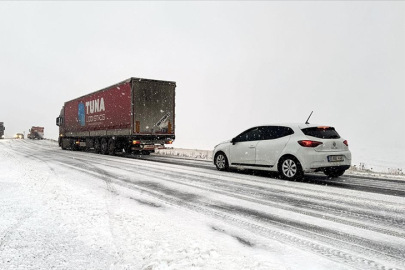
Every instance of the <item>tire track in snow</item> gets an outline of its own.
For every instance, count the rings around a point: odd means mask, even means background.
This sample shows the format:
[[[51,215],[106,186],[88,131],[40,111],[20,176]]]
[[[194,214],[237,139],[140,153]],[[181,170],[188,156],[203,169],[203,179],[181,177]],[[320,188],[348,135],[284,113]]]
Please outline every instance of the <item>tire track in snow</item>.
[[[237,225],[244,224],[246,229],[250,230],[263,227],[265,229],[258,229],[259,234],[264,232],[264,236],[269,237],[269,235],[280,241],[288,241],[297,246],[303,245],[305,249],[309,249],[319,254],[322,254],[327,257],[332,256],[334,260],[341,262],[348,258],[349,264],[350,265],[362,268],[361,266],[372,266],[372,269],[389,269],[389,267],[358,255],[351,254],[324,244],[320,244],[307,239],[288,234],[282,231],[273,230],[265,227],[259,220],[259,224],[251,222],[252,216],[234,216],[232,211],[228,213],[222,209],[222,211],[217,211],[211,207],[205,205],[197,204],[200,203],[199,199],[184,201],[184,198],[176,196],[176,193],[170,192],[170,194],[166,194],[168,189],[163,194],[156,191],[157,186],[150,186],[152,189],[144,187],[149,185],[145,182],[135,187],[132,178],[123,179],[113,181],[116,183],[122,185],[122,181],[127,180],[126,184],[136,190],[140,190],[161,201],[174,206],[209,215],[216,217],[225,218],[222,220],[228,220]],[[156,170],[152,173],[144,173],[145,175],[156,177]],[[116,178],[116,174],[105,174],[106,170],[104,170],[104,174],[111,177]],[[162,181],[173,181],[169,179],[160,175]],[[93,173],[98,177],[103,171]],[[242,190],[248,188],[245,186],[240,186]],[[115,160],[104,158],[111,162]],[[397,254],[401,255],[400,251],[396,250]],[[187,193],[185,197],[190,196]],[[249,221],[245,219],[249,217]],[[252,192],[256,192],[254,189]]]
[[[259,233],[264,236],[268,237],[267,233],[279,241],[291,243],[302,248],[303,246],[308,250],[321,254],[329,258],[333,258],[341,263],[349,259],[352,259],[351,265],[355,262],[361,261],[365,263],[369,266],[376,266],[372,269],[389,269],[384,266],[379,264],[375,261],[359,257],[355,255],[319,244],[315,244],[312,240],[306,240],[295,236],[293,237],[287,233],[279,232],[263,227],[263,223],[259,225],[240,219],[240,215],[236,217],[229,213],[228,214],[213,210],[211,206],[201,205],[190,203],[196,201],[195,197],[191,194],[187,194],[181,195],[181,192],[168,189],[164,189],[169,195],[156,192],[159,188],[158,184],[151,182],[133,182],[127,179],[126,183],[130,185],[126,187],[137,186],[134,188],[148,194],[153,197],[162,201],[167,204],[191,210],[200,213],[215,217],[222,217],[223,220],[232,221],[237,224],[242,224],[244,228],[250,230],[260,228]],[[360,247],[352,244],[353,240],[349,239],[349,243],[340,240],[340,244],[351,245],[342,249],[355,249],[357,254],[368,253],[373,253],[374,256],[382,258],[379,249],[385,250],[390,249],[394,255],[402,255],[401,250],[380,245],[376,243],[371,244],[375,248]],[[319,237],[324,237],[323,242],[331,241],[329,230],[329,235],[322,235]],[[91,172],[86,169],[83,172],[97,176],[101,172]],[[335,245],[340,246],[338,240],[332,239]],[[122,178],[115,183],[122,185]],[[109,175],[106,170],[102,175]],[[350,235],[346,235],[345,240],[351,237]],[[279,222],[282,226],[286,221]],[[109,174],[116,179],[116,175]],[[356,240],[366,241],[368,240],[358,239]],[[287,228],[281,226],[284,230]],[[368,245],[372,242],[368,241]],[[280,237],[275,237],[276,234]],[[78,165],[71,165],[74,167]],[[180,199],[178,198],[180,193]],[[332,233],[339,234],[337,232]],[[382,255],[387,256],[387,254]]]

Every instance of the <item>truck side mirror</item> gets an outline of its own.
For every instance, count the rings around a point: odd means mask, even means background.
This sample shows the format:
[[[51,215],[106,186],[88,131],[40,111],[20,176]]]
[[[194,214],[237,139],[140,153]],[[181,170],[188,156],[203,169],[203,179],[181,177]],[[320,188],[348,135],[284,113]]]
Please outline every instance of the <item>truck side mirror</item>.
[[[56,125],[59,126],[63,123],[63,119],[62,121],[63,118],[61,117],[57,117],[56,120]]]

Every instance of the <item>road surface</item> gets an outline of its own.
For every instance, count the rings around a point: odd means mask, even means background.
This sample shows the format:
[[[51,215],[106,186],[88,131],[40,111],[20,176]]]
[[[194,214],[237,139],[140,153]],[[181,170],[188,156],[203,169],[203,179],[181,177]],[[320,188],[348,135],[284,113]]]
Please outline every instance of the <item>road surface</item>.
[[[211,162],[156,156],[108,156],[92,153],[61,150],[53,141],[3,140],[0,144],[0,269],[297,269],[405,269],[405,182],[401,180],[346,176],[331,180],[320,174],[311,174],[296,182],[278,179],[276,174],[251,171],[218,172]]]

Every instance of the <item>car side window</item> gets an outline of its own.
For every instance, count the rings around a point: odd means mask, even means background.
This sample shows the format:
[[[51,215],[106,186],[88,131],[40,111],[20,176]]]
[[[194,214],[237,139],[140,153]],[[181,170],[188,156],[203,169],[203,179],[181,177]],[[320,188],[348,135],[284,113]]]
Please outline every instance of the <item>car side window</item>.
[[[261,135],[262,133],[260,129],[258,128],[254,128],[246,131],[237,136],[234,141],[237,142],[252,141],[261,140]]]
[[[278,126],[267,126],[259,128],[262,130],[262,140],[265,140],[276,139],[290,135],[294,133],[292,129],[288,127]]]

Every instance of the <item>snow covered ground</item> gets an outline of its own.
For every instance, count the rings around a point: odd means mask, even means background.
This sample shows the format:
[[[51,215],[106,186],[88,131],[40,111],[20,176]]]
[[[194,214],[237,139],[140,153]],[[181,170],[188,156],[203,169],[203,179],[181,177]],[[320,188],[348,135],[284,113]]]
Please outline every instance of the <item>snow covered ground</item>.
[[[140,269],[144,270],[167,269],[285,269],[405,269],[405,229],[405,203],[403,197],[307,183],[291,182],[243,174],[218,172],[214,170],[81,152],[61,151],[53,141],[1,140],[0,145],[0,270],[27,269]]]

